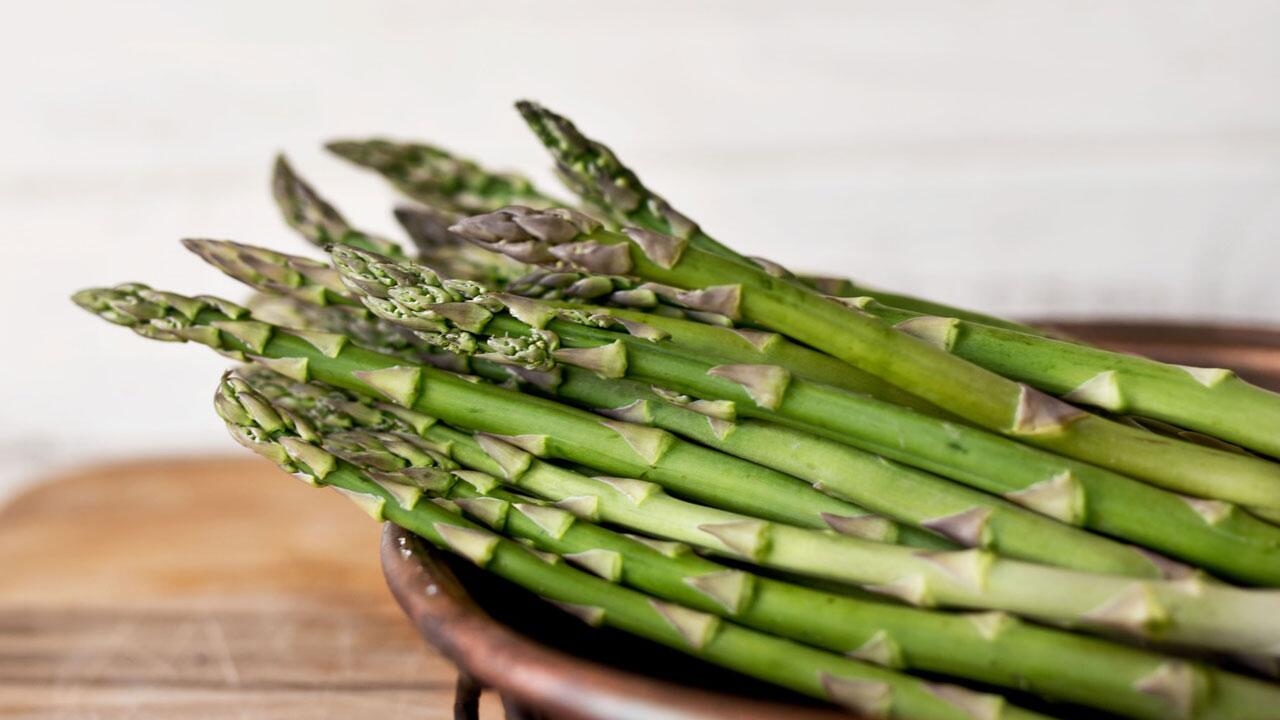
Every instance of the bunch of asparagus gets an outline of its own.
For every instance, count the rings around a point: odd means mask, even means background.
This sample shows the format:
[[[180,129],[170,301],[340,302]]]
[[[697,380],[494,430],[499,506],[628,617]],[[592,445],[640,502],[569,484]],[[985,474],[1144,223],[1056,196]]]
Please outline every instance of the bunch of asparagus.
[[[247,305],[128,284],[80,291],[73,299],[85,309],[152,339],[203,344],[239,363],[219,383],[214,406],[236,440],[313,485],[333,487],[370,512],[544,597],[590,624],[612,626],[872,718],[1023,718],[1101,713],[1131,718],[1280,718],[1280,687],[1269,680],[1280,653],[1280,414],[1280,397],[1223,370],[1174,366],[1091,347],[1022,324],[835,279],[795,275],[775,262],[738,255],[649,189],[614,153],[550,110],[524,101],[517,105],[578,200],[561,200],[518,175],[493,172],[432,146],[375,140],[334,142],[330,150],[387,178],[415,204],[396,209],[414,249],[355,228],[281,158],[275,168],[273,191],[289,225],[329,255],[327,262],[227,241],[190,238],[187,248],[256,291]]]

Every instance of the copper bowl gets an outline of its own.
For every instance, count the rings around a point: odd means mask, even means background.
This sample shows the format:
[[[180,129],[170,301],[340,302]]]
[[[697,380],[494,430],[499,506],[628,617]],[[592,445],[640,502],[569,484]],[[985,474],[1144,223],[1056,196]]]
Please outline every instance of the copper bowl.
[[[456,718],[474,718],[481,687],[493,688],[501,695],[508,718],[571,718],[583,720],[650,720],[654,718],[787,718],[797,720],[830,720],[851,717],[801,696],[755,683],[670,650],[612,630],[589,628],[527,592],[422,543],[410,533],[388,523],[383,530],[382,565],[390,590],[425,640],[459,667],[459,681],[455,712]],[[1241,327],[1125,322],[1055,322],[1040,323],[1090,343],[1181,364],[1233,368],[1251,382],[1280,391],[1280,331]]]

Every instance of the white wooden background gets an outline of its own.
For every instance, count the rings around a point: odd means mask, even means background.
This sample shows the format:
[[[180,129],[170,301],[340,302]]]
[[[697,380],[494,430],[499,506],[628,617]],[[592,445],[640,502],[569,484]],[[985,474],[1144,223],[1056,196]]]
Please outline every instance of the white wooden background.
[[[326,137],[379,133],[432,140],[492,163],[545,174],[546,159],[509,106],[526,95],[570,114],[590,133],[608,141],[656,187],[722,239],[800,268],[847,273],[872,283],[1007,313],[1195,317],[1280,322],[1280,3],[1236,0],[1095,2],[1021,0],[806,2],[482,2],[242,0],[103,3],[76,1],[0,5],[0,97],[3,348],[4,395],[0,407],[0,495],[52,466],[104,456],[230,448],[207,403],[222,360],[202,350],[149,343],[81,314],[65,298],[78,287],[134,279],[181,290],[237,293],[236,288],[178,248],[183,235],[222,236],[298,250],[273,210],[266,188],[270,157],[281,148],[357,222],[392,232],[387,188],[319,151]]]

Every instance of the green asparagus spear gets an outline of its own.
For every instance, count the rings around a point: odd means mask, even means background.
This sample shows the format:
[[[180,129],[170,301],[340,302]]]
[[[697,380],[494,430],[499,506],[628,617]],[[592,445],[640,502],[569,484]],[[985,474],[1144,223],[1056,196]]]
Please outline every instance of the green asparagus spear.
[[[337,390],[314,383],[296,383],[268,371],[248,370],[242,377],[283,416],[318,430],[319,444],[365,471],[409,485],[421,484],[421,474],[443,465],[431,452],[410,442],[425,425],[433,448],[445,448],[453,460],[477,472],[432,476],[435,488],[480,522],[573,561],[618,568],[618,580],[641,591],[758,629],[890,667],[931,672],[1019,689],[1136,718],[1259,718],[1280,700],[1280,688],[1203,665],[1026,623],[1000,613],[960,616],[834,595],[732,569],[691,554],[681,546],[613,533],[576,516],[560,516],[565,530],[552,533],[520,511],[528,499],[496,488],[502,470],[469,435],[419,417],[406,419]],[[344,410],[354,404],[359,412]]]
[[[345,337],[285,330],[246,317],[246,310],[219,298],[182,296],[135,285],[83,290],[73,297],[77,304],[108,321],[131,328],[143,337],[171,341],[194,341],[236,358],[262,358],[272,369],[300,380],[314,379],[357,392],[380,395],[395,403],[470,430],[503,435],[521,447],[598,468],[611,475],[652,480],[678,477],[677,467],[715,490],[709,495],[725,504],[755,505],[753,514],[778,515],[775,507],[761,514],[759,485],[734,477],[734,498],[720,498],[730,491],[715,480],[728,456],[678,441],[660,430],[612,421],[599,421],[589,414],[553,403],[369,351],[347,342]],[[1206,583],[1194,577],[1172,583],[1083,573],[1001,559],[981,550],[926,552],[843,536],[828,535],[761,520],[748,526],[706,528],[747,560],[769,551],[777,565],[786,570],[871,585],[910,602],[1001,610],[1092,628],[1103,627],[1152,639],[1245,654],[1280,655],[1280,629],[1273,621],[1280,608],[1280,592],[1248,590]],[[499,451],[498,456],[524,465],[524,456],[510,458]],[[835,556],[821,547],[841,548]]]
[[[637,275],[656,282],[687,288],[701,288],[722,298],[722,311],[732,317],[743,317],[829,353],[968,420],[993,431],[1189,495],[1272,508],[1280,507],[1280,465],[1158,436],[1097,417],[1029,387],[955,357],[930,342],[897,331],[873,317],[760,271],[699,249],[682,240],[650,231],[630,229],[626,235],[607,231],[589,217],[564,208],[542,211],[514,208],[464,220],[453,229],[483,247],[513,254],[523,261],[548,264],[566,262],[589,272]]]
[[[440,148],[425,144],[396,142],[382,139],[336,141],[326,144],[328,150],[353,163],[379,173],[406,196],[439,210],[462,214],[490,211],[513,203],[537,207],[553,207],[561,205],[558,201],[540,191],[525,177],[512,173],[497,173],[485,169],[473,161],[455,156]]]
[[[971,717],[970,708],[980,708],[988,717],[1006,719],[1043,717],[1007,703],[1000,696],[981,694],[956,686],[925,682],[887,669],[745,628],[712,615],[645,595],[595,575],[599,566],[591,561],[579,561],[590,570],[578,570],[562,562],[552,561],[465,518],[445,504],[422,501],[417,487],[390,482],[382,472],[371,476],[312,442],[243,385],[232,378],[220,386],[215,405],[236,441],[312,484],[336,488],[374,518],[398,524],[430,542],[542,596],[589,623],[617,628],[756,678],[844,706],[856,712],[881,717],[963,720]],[[527,515],[530,524],[536,524],[538,504],[524,503],[513,507],[511,515]],[[413,483],[420,478],[399,476]]]
[[[450,277],[481,280],[492,283],[515,277],[528,271],[527,267],[502,255],[483,250],[455,235],[447,229],[460,216],[446,211],[405,208],[397,211],[396,215],[417,247],[419,259],[446,270]],[[356,229],[324,198],[297,174],[282,155],[276,161],[272,184],[274,196],[287,222],[314,245],[325,247],[331,244],[346,244],[404,260],[408,256],[397,243]]]
[[[359,307],[359,302],[353,300],[342,280],[332,267],[308,258],[276,252],[267,249],[225,240],[187,238],[182,241],[183,246],[226,274],[262,292],[289,296],[316,305],[344,304]]]
[[[694,247],[733,260],[756,263],[777,270],[782,269],[771,262],[746,258],[706,234],[698,224],[673,208],[666,200],[649,190],[632,170],[622,163],[608,147],[583,135],[571,121],[533,102],[521,101],[515,106],[542,143],[554,157],[561,174],[573,179],[568,184],[593,206],[607,208],[619,224],[640,227],[685,239]],[[803,282],[828,294],[843,296],[871,296],[894,306],[923,313],[940,314],[1039,335],[1042,331],[1000,318],[857,285],[850,280],[827,278],[802,278]]]
[[[322,247],[336,243],[348,244],[385,255],[403,258],[407,256],[396,242],[359,231],[352,227],[335,208],[319,195],[310,185],[297,175],[283,155],[279,155],[276,160],[272,181],[273,195],[288,224],[314,245]]]
[[[1091,527],[1190,560],[1224,574],[1258,584],[1280,584],[1280,531],[1224,503],[1192,500],[968,426],[944,421],[869,397],[818,384],[774,366],[741,362],[752,359],[722,354],[733,343],[707,341],[674,351],[653,327],[632,323],[628,335],[599,328],[613,319],[589,307],[559,308],[509,295],[477,294],[468,313],[432,303],[442,291],[441,281],[424,268],[381,260],[375,255],[350,248],[334,248],[333,257],[348,286],[363,294],[366,305],[381,317],[419,329],[423,337],[450,350],[541,371],[568,364],[611,378],[631,377],[702,399],[697,408],[714,419],[663,427],[709,445],[825,485],[852,466],[831,467],[839,447],[813,439],[795,447],[768,436],[774,426],[746,431],[752,442],[732,439],[743,427],[730,421],[742,415],[779,422],[974,485],[1068,524]],[[987,505],[975,501],[921,523],[933,528],[957,526],[951,537],[968,537],[968,544],[999,541],[1001,551],[1055,563],[1103,563],[1086,567],[1094,571],[1140,573],[1154,568],[1130,550],[1094,546],[1096,555],[1075,544],[1039,543],[1033,538],[994,537]],[[574,401],[617,410],[627,403],[603,404],[586,382],[560,384],[544,378],[540,385],[585,394]],[[860,501],[875,503],[874,474],[865,474],[836,483],[851,493],[858,487]],[[922,510],[901,505],[892,515],[906,520]],[[703,333],[730,331],[689,323]],[[845,463],[867,459],[844,451]],[[881,465],[881,478],[893,468]]]
[[[647,324],[665,333],[671,344],[702,357],[714,357],[726,362],[766,363],[780,366],[797,376],[873,397],[941,417],[954,418],[927,402],[833,357],[792,342],[778,334],[753,329],[720,327],[719,323],[689,322],[685,318],[651,311],[667,307],[656,299],[665,296],[692,302],[688,294],[675,288],[661,288],[651,283],[637,285],[622,277],[611,277],[570,272],[529,274],[503,289],[510,294],[543,299],[555,306],[573,308],[565,303],[581,304],[591,300],[603,300],[613,307],[585,307],[589,313],[617,318],[624,322]]]
[[[943,349],[992,371],[1029,384],[1067,400],[1113,412],[1146,416],[1213,436],[1271,456],[1280,457],[1280,395],[1251,384],[1228,371],[1170,365],[1139,357],[977,324],[962,320],[901,311],[865,297],[845,300],[856,308],[870,313],[909,334],[924,335],[938,342]]]

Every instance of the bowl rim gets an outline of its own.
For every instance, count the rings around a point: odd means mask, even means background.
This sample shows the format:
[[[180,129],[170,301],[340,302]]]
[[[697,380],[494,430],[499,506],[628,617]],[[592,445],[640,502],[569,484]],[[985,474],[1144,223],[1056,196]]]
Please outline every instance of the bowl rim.
[[[796,720],[849,720],[849,713],[744,698],[675,684],[576,657],[533,640],[490,617],[475,602],[444,561],[444,555],[393,523],[384,523],[380,552],[385,579],[396,601],[428,643],[482,685],[553,716],[585,720],[726,719],[787,717]]]

